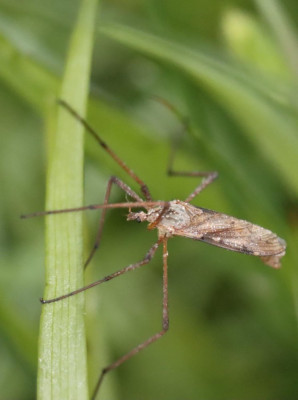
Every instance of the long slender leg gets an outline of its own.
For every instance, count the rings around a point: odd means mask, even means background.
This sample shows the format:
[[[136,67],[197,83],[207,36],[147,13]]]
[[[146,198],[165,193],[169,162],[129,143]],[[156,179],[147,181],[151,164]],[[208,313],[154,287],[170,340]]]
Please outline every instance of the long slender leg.
[[[103,205],[104,204],[107,204],[109,200],[110,195],[112,186],[114,184],[121,188],[122,190],[137,201],[143,201],[132,189],[121,180],[118,178],[114,176],[110,177],[110,178],[108,182]],[[101,240],[102,232],[104,224],[105,216],[108,208],[104,208],[102,211],[100,218],[98,229],[95,241],[91,251],[87,259],[84,264],[84,268],[86,268],[90,262],[99,246]]]
[[[72,296],[87,290],[91,288],[101,284],[126,273],[126,272],[134,270],[150,262],[155,254],[158,248],[162,241],[160,238],[149,250],[141,261],[130,265],[103,278],[81,288],[75,290],[66,294],[59,296],[55,298],[45,300],[41,297],[40,300],[42,304],[46,304],[56,302]]]
[[[163,104],[174,113],[181,122],[182,126],[182,132],[176,135],[172,143],[168,163],[167,170],[167,174],[172,177],[174,176],[191,177],[201,177],[205,178],[202,181],[186,199],[185,202],[189,202],[195,197],[218,177],[218,173],[214,171],[174,171],[173,167],[176,151],[179,146],[183,132],[192,130],[191,129],[188,119],[182,116],[180,112],[171,104],[167,101],[158,97],[157,100]]]
[[[215,171],[177,171],[173,170],[173,165],[178,143],[179,142],[175,141],[174,145],[172,145],[171,151],[168,164],[167,173],[171,177],[175,176],[190,177],[202,177],[204,178],[200,184],[190,194],[184,201],[188,203],[195,197],[218,177],[218,173]]]
[[[105,375],[110,371],[115,369],[138,353],[145,348],[163,336],[167,332],[169,328],[168,305],[168,274],[167,259],[168,255],[167,246],[167,239],[168,238],[164,237],[160,239],[163,243],[163,299],[162,322],[162,330],[152,336],[142,343],[135,347],[129,352],[124,355],[113,363],[104,368],[101,373],[98,380],[93,393],[91,400],[95,400],[96,397]]]
[[[58,102],[61,105],[66,109],[84,126],[88,133],[92,135],[94,138],[100,145],[118,164],[134,181],[138,183],[142,192],[147,200],[152,200],[152,198],[149,189],[145,183],[136,175],[134,171],[127,166],[117,155],[100,137],[93,127],[73,109],[68,103],[61,99],[59,99]]]

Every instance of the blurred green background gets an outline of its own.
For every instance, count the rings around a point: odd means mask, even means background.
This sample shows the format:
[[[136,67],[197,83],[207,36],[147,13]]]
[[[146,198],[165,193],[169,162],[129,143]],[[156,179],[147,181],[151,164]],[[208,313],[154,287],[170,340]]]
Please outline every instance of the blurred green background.
[[[197,184],[195,178],[167,178],[166,171],[171,139],[181,131],[179,121],[150,96],[160,95],[175,105],[191,121],[191,133],[185,135],[175,161],[177,170],[218,170],[220,178],[192,203],[243,218],[270,229],[287,240],[288,249],[280,271],[272,270],[256,258],[234,253],[182,238],[174,238],[169,243],[170,331],[164,338],[107,376],[103,389],[105,399],[278,399],[298,399],[298,346],[297,329],[298,151],[297,42],[298,6],[296,1],[201,0],[184,2],[165,0],[102,1],[97,24],[88,113],[88,119],[123,160],[140,175],[149,186],[155,199],[186,198]],[[0,123],[1,135],[0,156],[1,168],[0,371],[0,399],[35,399],[38,329],[40,310],[39,298],[43,292],[44,220],[40,218],[23,221],[18,218],[20,214],[44,209],[47,143],[46,136],[48,104],[52,104],[62,75],[70,35],[79,5],[78,1],[0,0]],[[93,387],[100,369],[160,329],[162,289],[161,251],[149,266],[86,293],[90,386]],[[126,222],[124,209],[108,212],[101,248],[87,274],[86,282],[90,282],[142,258],[156,238],[156,232],[148,232],[145,225]],[[102,203],[108,176],[116,174],[137,190],[139,189],[87,135],[86,140],[85,203]],[[98,222],[98,214],[89,212],[86,216],[86,254],[91,246]],[[114,189],[112,201],[125,201],[123,194]]]

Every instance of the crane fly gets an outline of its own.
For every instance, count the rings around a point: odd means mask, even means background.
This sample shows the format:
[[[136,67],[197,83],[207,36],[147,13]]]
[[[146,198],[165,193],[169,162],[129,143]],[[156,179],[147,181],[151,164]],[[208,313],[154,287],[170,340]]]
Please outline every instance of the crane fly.
[[[110,280],[149,263],[154,256],[160,245],[163,249],[163,301],[162,324],[161,330],[106,367],[102,370],[95,387],[92,398],[95,399],[104,377],[108,372],[116,368],[145,348],[163,336],[169,330],[168,303],[168,268],[167,261],[168,255],[167,242],[171,237],[180,236],[201,241],[229,250],[259,257],[268,266],[278,269],[281,265],[280,260],[285,254],[286,242],[271,231],[255,224],[218,212],[189,204],[197,195],[217,178],[217,172],[177,172],[169,168],[168,173],[172,176],[191,176],[204,178],[201,182],[185,200],[159,201],[153,201],[148,187],[116,154],[101,138],[95,130],[64,100],[59,100],[59,104],[74,116],[94,138],[99,144],[140,187],[144,199],[140,196],[124,182],[118,178],[113,176],[109,179],[103,204],[90,205],[76,208],[38,212],[21,216],[23,218],[87,210],[102,209],[99,225],[95,242],[91,252],[85,263],[85,267],[88,265],[100,243],[106,213],[107,209],[125,208],[129,210],[127,217],[127,221],[148,222],[148,230],[157,229],[158,233],[158,239],[148,251],[143,259],[86,286],[52,299],[40,299],[42,304],[47,304],[62,300]],[[112,185],[116,185],[126,193],[132,200],[122,203],[109,203],[109,199]],[[175,110],[170,104],[162,100],[169,109]],[[132,209],[144,209],[141,211],[132,211]]]

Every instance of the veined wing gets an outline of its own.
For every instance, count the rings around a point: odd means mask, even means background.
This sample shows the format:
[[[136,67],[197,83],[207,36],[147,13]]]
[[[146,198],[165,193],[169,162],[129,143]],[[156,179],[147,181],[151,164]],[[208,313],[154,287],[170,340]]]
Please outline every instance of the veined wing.
[[[275,234],[268,230],[252,223],[210,210],[202,208],[198,208],[188,204],[187,211],[190,216],[190,223],[181,229],[175,230],[175,235],[183,236],[197,240],[203,241],[210,244],[230,250],[260,257],[264,263],[275,268],[280,268],[280,258],[285,254],[286,244],[284,240],[280,238]]]

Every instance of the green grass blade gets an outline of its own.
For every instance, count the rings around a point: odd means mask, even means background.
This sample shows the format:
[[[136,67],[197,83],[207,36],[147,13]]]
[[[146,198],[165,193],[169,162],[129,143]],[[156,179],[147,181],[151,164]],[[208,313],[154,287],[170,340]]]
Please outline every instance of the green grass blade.
[[[37,396],[39,400],[50,399],[78,399],[82,400],[88,398],[85,330],[84,321],[84,295],[80,294],[64,301],[43,306],[40,329],[38,383]],[[64,110],[58,106],[56,128],[54,134],[50,141],[46,209],[66,208],[83,204],[83,128]],[[83,285],[83,260],[82,215],[77,213],[72,215],[62,215],[52,218],[46,218],[46,286],[44,297],[51,298],[70,291]],[[83,0],[81,6],[79,17],[72,36],[61,91],[61,97],[72,104],[80,114],[84,116],[88,92],[88,87],[93,39],[93,34],[97,0]]]

